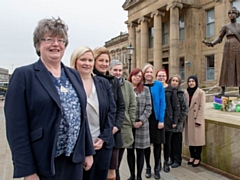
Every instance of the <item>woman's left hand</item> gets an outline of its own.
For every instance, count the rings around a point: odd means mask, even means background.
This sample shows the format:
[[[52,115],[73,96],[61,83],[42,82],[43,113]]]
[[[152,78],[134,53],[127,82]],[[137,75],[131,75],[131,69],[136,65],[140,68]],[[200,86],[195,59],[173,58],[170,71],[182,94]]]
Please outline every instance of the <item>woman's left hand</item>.
[[[173,129],[177,127],[177,125],[176,124],[172,124],[172,127]]]
[[[86,156],[85,158],[85,162],[84,160],[83,167],[85,171],[86,169],[86,171],[90,169],[92,167],[93,161],[93,156]]]
[[[141,122],[143,121],[139,121],[134,123],[134,128],[138,129],[139,128],[141,127],[143,123]]]
[[[97,138],[94,143],[93,145],[95,150],[98,150],[102,148],[104,141],[102,140],[103,139]]]
[[[112,132],[114,134],[119,130],[116,126],[114,126]]]

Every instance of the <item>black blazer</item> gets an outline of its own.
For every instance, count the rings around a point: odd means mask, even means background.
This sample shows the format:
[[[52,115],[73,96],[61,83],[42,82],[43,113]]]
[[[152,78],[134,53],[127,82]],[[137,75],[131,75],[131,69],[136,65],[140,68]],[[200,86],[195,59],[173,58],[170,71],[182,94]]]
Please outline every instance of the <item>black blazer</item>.
[[[35,63],[27,66],[21,67],[16,69],[11,78],[6,96],[4,111],[5,111],[6,123],[7,139],[9,143],[12,154],[12,158],[14,167],[14,178],[23,177],[35,173],[46,176],[51,176],[55,174],[54,163],[55,153],[61,115],[61,105],[60,98],[49,71],[45,67],[41,60],[40,60]],[[86,113],[86,96],[81,79],[77,71],[66,67],[61,63],[66,75],[76,91],[81,105],[81,125],[78,139],[73,152],[72,161],[75,163],[79,163],[84,162],[85,156],[92,155],[95,153],[88,125]]]
[[[108,80],[98,76],[94,76],[93,78],[97,93],[98,97],[99,104],[99,108],[100,118],[99,116],[100,122],[100,132],[99,139],[100,137],[103,141],[104,139],[104,144],[107,149],[113,148],[114,144],[114,140],[112,132],[113,127],[116,115],[116,107],[113,95],[110,84],[109,84]]]

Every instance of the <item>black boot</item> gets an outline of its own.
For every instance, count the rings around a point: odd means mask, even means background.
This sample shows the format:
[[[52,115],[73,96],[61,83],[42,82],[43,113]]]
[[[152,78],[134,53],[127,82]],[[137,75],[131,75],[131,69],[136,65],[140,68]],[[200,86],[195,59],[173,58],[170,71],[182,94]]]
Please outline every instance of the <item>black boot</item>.
[[[145,176],[146,178],[150,178],[151,176],[151,166],[150,166],[146,168],[146,172]]]
[[[217,95],[222,96],[225,94],[225,87],[223,86],[222,85],[220,93]]]
[[[164,168],[163,166],[164,172],[169,172],[170,170],[168,162],[164,162]]]
[[[154,169],[154,178],[156,179],[160,179],[161,178],[159,169]]]

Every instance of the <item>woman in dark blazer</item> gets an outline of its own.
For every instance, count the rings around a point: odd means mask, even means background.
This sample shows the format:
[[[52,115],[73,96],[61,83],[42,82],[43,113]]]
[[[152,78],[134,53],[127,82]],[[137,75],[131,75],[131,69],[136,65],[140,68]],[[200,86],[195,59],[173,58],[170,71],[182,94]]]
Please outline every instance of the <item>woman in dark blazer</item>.
[[[115,171],[118,167],[118,162],[119,150],[123,145],[121,133],[121,130],[124,118],[125,108],[125,104],[121,89],[121,86],[119,80],[115,77],[109,74],[109,64],[111,59],[110,57],[110,53],[108,49],[104,47],[94,48],[94,57],[95,61],[93,73],[98,76],[104,77],[104,78],[108,80],[111,85],[112,91],[116,105],[116,117],[114,122],[113,120],[113,128],[112,132],[114,135],[114,140],[115,146],[114,146],[108,173],[108,180],[113,180],[117,177]]]
[[[52,19],[44,19],[40,21],[34,32],[34,43],[37,53],[41,58],[33,64],[18,68],[14,71],[9,84],[4,108],[6,119],[7,138],[11,149],[14,168],[14,178],[24,177],[25,180],[37,179],[46,180],[64,180],[68,179],[75,180],[82,180],[82,169],[89,170],[93,162],[92,155],[95,153],[93,148],[91,136],[87,120],[86,107],[86,97],[81,79],[77,71],[66,67],[61,62],[61,60],[68,42],[67,27],[60,18],[56,19]]]
[[[164,164],[163,169],[165,172],[169,172],[170,171],[169,164],[168,160],[169,161],[171,149],[171,141],[173,130],[177,127],[179,114],[180,112],[180,108],[178,99],[177,94],[177,89],[176,89],[167,83],[167,74],[165,70],[163,69],[157,71],[156,76],[157,80],[159,80],[163,85],[165,90],[165,94],[166,106],[164,120],[165,137],[164,150]]]
[[[84,180],[107,180],[108,170],[112,153],[112,149],[114,145],[114,141],[112,132],[113,124],[116,114],[116,108],[111,88],[109,82],[105,79],[101,77],[96,76],[92,76],[92,72],[94,65],[94,60],[93,53],[91,49],[87,47],[78,47],[73,53],[71,57],[71,67],[77,69],[81,76],[86,94],[87,94],[87,112],[88,120],[92,137],[93,143],[96,153],[94,156],[94,162],[91,169],[88,171],[84,171]]]

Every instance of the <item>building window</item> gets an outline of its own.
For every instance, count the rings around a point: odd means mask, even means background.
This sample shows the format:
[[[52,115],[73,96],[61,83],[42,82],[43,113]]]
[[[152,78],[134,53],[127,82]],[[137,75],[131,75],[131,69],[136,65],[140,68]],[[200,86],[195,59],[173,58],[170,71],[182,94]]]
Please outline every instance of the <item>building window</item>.
[[[123,55],[123,64],[126,64],[126,52],[124,52]]]
[[[163,45],[168,44],[168,23],[166,22],[162,24],[163,31],[161,32],[163,33],[162,36],[162,43]]]
[[[121,61],[121,54],[118,54],[117,56],[117,60]]]
[[[206,80],[214,80],[214,55],[208,55],[210,56],[206,56]]]
[[[183,41],[184,39],[184,27],[185,29],[184,20],[184,16],[181,16],[179,20],[179,37],[180,41]]]
[[[149,30],[149,48],[153,48],[154,42],[154,29],[152,26]]]
[[[239,11],[240,7],[240,0],[236,0],[232,2],[232,6],[236,7]],[[240,23],[240,17],[238,17],[237,20],[238,23]]]
[[[179,73],[182,80],[186,79],[184,78],[185,76],[184,68],[185,62],[184,57],[181,57],[180,60],[179,64],[179,68],[180,72]],[[180,81],[179,83],[181,83]]]
[[[215,25],[214,20],[214,9],[209,9],[211,10],[207,10],[206,15],[206,37],[209,37],[214,36],[214,23]]]

